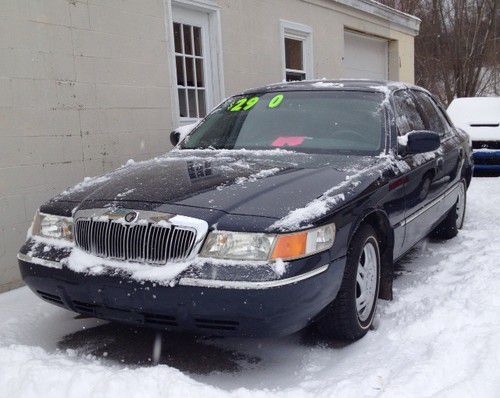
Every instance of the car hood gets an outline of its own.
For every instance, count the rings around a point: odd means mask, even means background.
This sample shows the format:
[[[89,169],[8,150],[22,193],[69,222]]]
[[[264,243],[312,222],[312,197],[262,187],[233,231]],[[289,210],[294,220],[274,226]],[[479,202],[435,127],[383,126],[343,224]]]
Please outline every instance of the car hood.
[[[473,123],[473,126],[469,125],[457,125],[461,128],[468,133],[472,141],[500,141],[500,127],[498,126],[498,122],[492,121],[481,121],[479,122]]]
[[[343,188],[353,175],[359,176],[356,186],[362,181],[369,182],[359,174],[361,170],[368,170],[381,161],[378,157],[312,155],[280,150],[272,151],[253,151],[175,150],[167,155],[143,162],[129,162],[121,168],[104,176],[86,180],[56,197],[53,201],[77,203],[77,209],[111,207],[143,208],[146,204],[150,210],[161,206],[161,210],[188,213],[190,208],[205,209],[226,214],[264,217],[276,220],[284,217],[294,210],[304,207],[333,187]]]

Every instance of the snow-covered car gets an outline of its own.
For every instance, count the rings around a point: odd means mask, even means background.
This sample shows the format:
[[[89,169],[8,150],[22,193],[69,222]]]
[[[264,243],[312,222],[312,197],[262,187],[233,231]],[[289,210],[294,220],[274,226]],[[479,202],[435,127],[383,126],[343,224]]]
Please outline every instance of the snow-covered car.
[[[493,171],[500,172],[500,97],[474,97],[470,98],[458,98],[453,100],[449,106],[447,111],[454,124],[469,134],[472,142],[473,150],[474,170],[479,171]]]
[[[171,330],[227,335],[250,336],[287,335],[315,323],[326,336],[350,340],[361,338],[372,325],[378,298],[392,299],[393,263],[430,233],[439,238],[453,238],[463,225],[467,190],[471,177],[471,150],[467,135],[453,127],[441,105],[424,89],[399,83],[349,80],[302,82],[267,86],[232,97],[214,110],[178,144],[176,131],[171,136],[177,147],[165,156],[138,163],[131,161],[112,173],[84,181],[39,207],[27,240],[17,256],[24,281],[42,299],[87,316]]]

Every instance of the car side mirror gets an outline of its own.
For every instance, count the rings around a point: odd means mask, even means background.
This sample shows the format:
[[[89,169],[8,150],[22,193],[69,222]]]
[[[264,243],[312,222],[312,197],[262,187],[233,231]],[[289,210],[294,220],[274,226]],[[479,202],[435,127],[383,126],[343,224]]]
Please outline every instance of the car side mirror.
[[[440,138],[439,134],[431,131],[423,130],[413,131],[407,134],[406,153],[409,154],[417,154],[421,153],[430,152],[436,150],[440,147]]]
[[[175,130],[170,133],[170,141],[171,143],[174,147],[179,143],[181,134],[176,130]]]

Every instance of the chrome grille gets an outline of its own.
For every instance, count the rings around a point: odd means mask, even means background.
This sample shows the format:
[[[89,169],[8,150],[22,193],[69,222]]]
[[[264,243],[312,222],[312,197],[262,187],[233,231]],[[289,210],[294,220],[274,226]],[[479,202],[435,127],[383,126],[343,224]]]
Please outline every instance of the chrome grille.
[[[121,221],[111,220],[77,219],[75,226],[75,239],[76,245],[85,251],[100,257],[118,260],[156,264],[161,265],[171,261],[180,261],[186,259],[191,253],[195,244],[196,233],[193,229],[178,226],[152,223],[128,224]]]

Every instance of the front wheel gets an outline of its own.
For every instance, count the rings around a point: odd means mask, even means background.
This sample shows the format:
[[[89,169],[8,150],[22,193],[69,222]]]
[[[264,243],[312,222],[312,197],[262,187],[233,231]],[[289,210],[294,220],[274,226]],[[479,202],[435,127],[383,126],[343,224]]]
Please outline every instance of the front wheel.
[[[341,287],[334,301],[325,311],[324,315],[318,320],[318,327],[321,333],[330,338],[354,341],[364,336],[372,324],[375,312],[380,282],[380,253],[376,231],[369,225],[362,225],[353,237],[347,256],[345,269]]]
[[[466,201],[466,194],[465,181],[460,181],[458,188],[458,196],[455,205],[451,208],[446,217],[434,230],[431,235],[433,237],[439,239],[450,239],[456,236],[458,232],[463,226],[465,216],[467,199]]]

